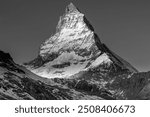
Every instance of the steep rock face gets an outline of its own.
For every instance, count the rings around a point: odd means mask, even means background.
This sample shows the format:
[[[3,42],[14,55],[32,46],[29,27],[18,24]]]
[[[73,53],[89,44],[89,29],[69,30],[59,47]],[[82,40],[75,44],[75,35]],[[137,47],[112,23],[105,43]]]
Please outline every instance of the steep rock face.
[[[92,69],[98,69],[103,68],[103,72],[105,69],[108,73],[112,72],[107,70],[111,68],[112,68],[113,72],[118,72],[118,68],[120,70],[125,70],[132,73],[138,71],[134,68],[130,65],[130,64],[114,53],[108,49],[106,45],[102,43],[97,35],[94,31],[94,29],[87,19],[86,20],[85,14],[81,13],[72,3],[66,7],[66,12],[60,19],[56,29],[56,33],[48,39],[41,45],[38,57],[34,60],[30,62],[25,64],[27,68],[37,75],[48,78],[69,78],[82,72],[87,72]]]

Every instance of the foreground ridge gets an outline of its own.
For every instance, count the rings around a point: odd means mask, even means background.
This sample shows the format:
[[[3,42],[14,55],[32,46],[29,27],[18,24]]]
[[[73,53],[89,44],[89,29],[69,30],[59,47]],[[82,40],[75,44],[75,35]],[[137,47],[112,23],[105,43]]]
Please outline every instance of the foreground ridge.
[[[149,80],[150,76],[150,72],[129,74],[123,72],[119,74],[109,78],[109,76],[105,77],[103,77],[99,74],[93,73],[95,74],[91,74],[92,71],[87,73],[87,75],[84,74],[82,77],[80,77],[73,79],[62,79],[58,78],[52,79],[48,79],[40,77],[32,73],[26,69],[22,66],[18,65],[14,62],[12,58],[9,54],[2,51],[0,51],[0,100],[4,99],[7,100],[41,100],[73,100],[71,99],[80,100],[86,99],[91,100],[95,99],[93,100],[110,99],[108,100],[117,99],[150,99]]]

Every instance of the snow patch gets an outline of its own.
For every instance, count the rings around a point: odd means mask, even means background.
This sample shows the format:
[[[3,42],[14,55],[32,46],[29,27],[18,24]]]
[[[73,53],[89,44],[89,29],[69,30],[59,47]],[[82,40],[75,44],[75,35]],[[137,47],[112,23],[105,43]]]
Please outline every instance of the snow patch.
[[[104,53],[98,57],[91,65],[91,67],[96,67],[100,65],[101,64],[106,64],[110,65],[112,62],[109,58],[109,56],[105,53]]]

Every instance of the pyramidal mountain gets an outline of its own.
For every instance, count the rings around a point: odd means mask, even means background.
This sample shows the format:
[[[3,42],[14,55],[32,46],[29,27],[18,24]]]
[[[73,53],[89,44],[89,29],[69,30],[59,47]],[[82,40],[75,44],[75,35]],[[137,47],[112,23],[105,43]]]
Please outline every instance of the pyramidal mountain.
[[[60,19],[56,28],[56,33],[44,42],[41,44],[38,56],[33,60],[29,62],[22,65],[16,64],[10,54],[0,51],[0,99],[4,99],[9,100],[11,99],[24,100],[86,100],[84,99],[93,100],[91,99],[98,100],[105,99],[112,100],[119,99],[124,99],[128,100],[133,99],[150,99],[150,72],[139,72],[131,65],[126,61],[109,49],[100,39],[94,30],[93,26],[90,23],[86,18],[84,14],[82,13],[71,3],[67,7],[64,15],[60,17]]]
[[[40,48],[38,57],[34,60],[26,64],[27,68],[37,75],[47,78],[71,78],[80,74],[84,74],[90,70],[98,71],[98,72],[102,71],[106,71],[108,73],[104,75],[107,75],[113,72],[113,73],[117,73],[119,71],[124,71],[128,72],[135,73],[138,71],[127,62],[110,50],[108,48],[105,44],[102,43],[100,39],[95,32],[93,27],[90,23],[86,18],[84,14],[82,13],[71,3],[67,7],[64,15],[62,16],[61,16],[56,29],[56,33],[48,39],[43,43],[42,44]]]

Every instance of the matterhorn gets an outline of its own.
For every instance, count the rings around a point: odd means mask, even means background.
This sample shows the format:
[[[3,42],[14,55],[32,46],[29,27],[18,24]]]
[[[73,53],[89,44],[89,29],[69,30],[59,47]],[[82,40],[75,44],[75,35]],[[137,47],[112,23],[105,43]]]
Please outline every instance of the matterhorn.
[[[106,99],[110,100],[119,99],[124,99],[128,100],[133,99],[150,99],[150,72],[139,72],[131,65],[126,61],[116,54],[105,45],[95,32],[93,27],[82,12],[71,3],[67,7],[64,15],[60,17],[60,19],[56,28],[56,33],[51,36],[51,37],[41,44],[39,51],[39,53],[35,59],[27,63],[20,65],[16,64],[10,54],[0,51],[0,99],[11,100],[9,99],[16,100],[14,99],[21,100],[74,100],[100,100]]]
[[[93,27],[90,23],[86,18],[84,14],[82,13],[71,3],[67,7],[64,15],[60,17],[60,19],[56,28],[56,33],[48,39],[43,43],[42,43],[40,48],[38,57],[34,60],[30,62],[25,64],[27,68],[37,75],[47,78],[72,78],[82,76],[90,71],[92,71],[95,75],[96,73],[95,72],[99,73],[98,74],[106,76],[111,74],[112,73],[117,74],[115,73],[122,72],[129,72],[134,73],[138,71],[134,68],[127,62],[110,50],[108,48],[105,44],[103,44],[98,36],[95,32]]]

